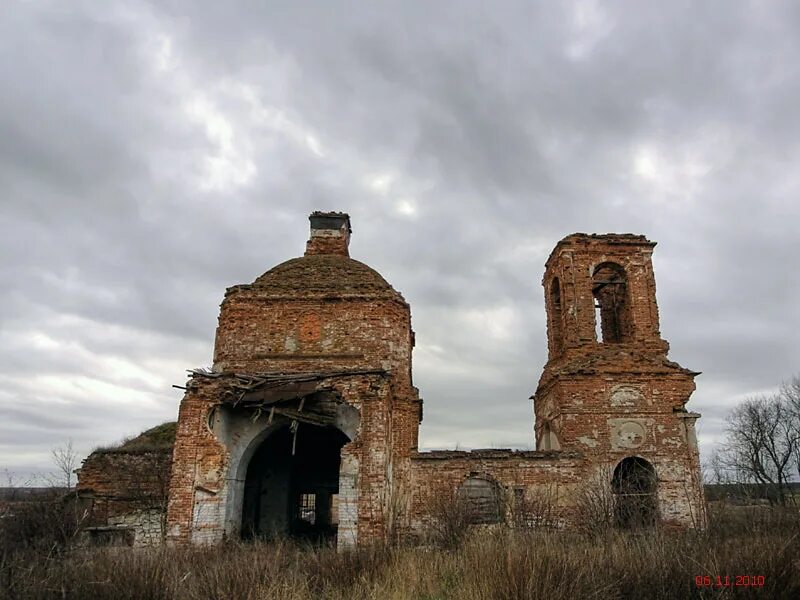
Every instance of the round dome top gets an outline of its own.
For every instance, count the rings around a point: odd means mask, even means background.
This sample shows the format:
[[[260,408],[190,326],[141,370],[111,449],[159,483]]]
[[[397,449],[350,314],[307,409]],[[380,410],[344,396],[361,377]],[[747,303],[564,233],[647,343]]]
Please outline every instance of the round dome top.
[[[288,260],[274,267],[256,279],[251,287],[272,295],[301,297],[310,296],[378,296],[403,299],[401,295],[376,271],[363,263],[345,256],[332,254],[314,254]]]

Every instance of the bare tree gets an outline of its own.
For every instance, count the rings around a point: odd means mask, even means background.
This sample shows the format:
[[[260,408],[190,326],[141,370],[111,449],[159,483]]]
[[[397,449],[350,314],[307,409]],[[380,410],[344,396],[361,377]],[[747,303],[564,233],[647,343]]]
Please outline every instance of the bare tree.
[[[780,394],[786,406],[790,416],[790,427],[798,438],[800,438],[800,375],[796,375],[790,381],[782,383]],[[800,480],[800,442],[795,447],[793,460],[795,469]]]
[[[73,446],[73,440],[70,438],[64,445],[56,447],[51,450],[51,455],[54,463],[58,470],[61,481],[67,489],[72,489],[72,476],[77,466],[78,460],[78,455]]]
[[[800,430],[795,419],[796,413],[789,399],[782,392],[776,395],[755,397],[747,399],[734,408],[727,418],[726,439],[718,450],[717,461],[736,481],[759,484],[770,500],[784,506],[791,497],[788,484],[800,453]]]

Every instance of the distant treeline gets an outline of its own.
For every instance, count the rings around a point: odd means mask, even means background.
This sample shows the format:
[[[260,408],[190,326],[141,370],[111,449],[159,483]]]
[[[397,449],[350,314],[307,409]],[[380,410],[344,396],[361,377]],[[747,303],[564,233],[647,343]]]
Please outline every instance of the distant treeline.
[[[728,499],[737,500],[766,500],[772,503],[777,502],[780,494],[777,486],[769,484],[735,483],[727,484],[708,484],[704,485],[706,501],[716,501]],[[800,497],[800,482],[784,483],[784,490],[788,489],[793,497]]]
[[[56,493],[65,493],[69,490],[65,488],[55,488],[51,486],[45,487],[0,487],[0,501],[26,501],[49,497]]]

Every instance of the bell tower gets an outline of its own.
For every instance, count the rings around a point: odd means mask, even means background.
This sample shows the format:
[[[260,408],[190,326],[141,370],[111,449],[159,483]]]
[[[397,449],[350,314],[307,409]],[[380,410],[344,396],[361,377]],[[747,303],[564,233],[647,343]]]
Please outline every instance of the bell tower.
[[[638,234],[576,234],[568,235],[558,243],[547,260],[543,280],[547,318],[548,356],[534,399],[536,445],[539,450],[576,450],[594,462],[612,468],[633,459],[654,468],[663,520],[685,521],[685,514],[700,514],[702,495],[694,422],[700,415],[684,408],[695,387],[694,378],[697,374],[667,359],[669,344],[661,337],[652,256],[655,243]],[[684,489],[688,481],[693,481],[688,497]]]
[[[669,345],[660,337],[658,311],[655,293],[655,282],[651,258],[655,244],[643,236],[627,234],[588,235],[574,233],[560,241],[547,260],[543,282],[546,292],[546,307],[548,318],[548,337],[549,361],[557,360],[565,355],[592,353],[598,349],[598,344],[624,346],[653,354],[666,354]]]

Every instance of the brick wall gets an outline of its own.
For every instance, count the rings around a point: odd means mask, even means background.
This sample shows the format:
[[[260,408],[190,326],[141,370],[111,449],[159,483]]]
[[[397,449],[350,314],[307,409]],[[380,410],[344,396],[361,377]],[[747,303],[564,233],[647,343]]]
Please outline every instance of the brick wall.
[[[639,456],[654,466],[658,481],[661,518],[679,525],[703,525],[703,504],[694,421],[700,416],[684,408],[695,388],[694,378],[697,374],[667,359],[668,343],[661,337],[651,256],[655,244],[642,236],[626,234],[589,235],[576,233],[561,240],[548,258],[543,280],[548,318],[548,358],[534,398],[537,445],[542,448],[544,436],[552,432],[561,448],[582,452],[590,464],[614,466],[626,457]],[[609,341],[597,334],[599,317],[605,322],[608,306],[602,307],[604,291],[615,285],[620,301],[617,314],[623,319],[621,341]]]
[[[468,477],[486,478],[497,485],[502,494],[505,508],[510,510],[515,493],[522,492],[527,498],[546,494],[553,507],[555,517],[565,524],[570,518],[569,508],[577,490],[583,481],[587,466],[583,456],[579,453],[569,452],[542,452],[499,450],[439,451],[414,453],[410,460],[410,474],[408,486],[409,508],[406,525],[413,535],[424,536],[441,505],[442,499],[451,498]],[[511,518],[509,513],[504,518]]]
[[[413,340],[408,303],[377,272],[348,256],[349,220],[339,213],[315,213],[312,217],[312,232],[305,256],[282,263],[250,283],[228,289],[221,307],[214,352],[214,376],[193,376],[181,404],[168,517],[168,537],[175,541],[212,542],[238,533],[241,510],[241,479],[253,450],[275,426],[285,423],[279,416],[269,424],[267,413],[257,418],[225,403],[227,385],[233,374],[279,374],[338,373],[335,377],[318,379],[317,389],[335,390],[346,403],[358,409],[360,422],[356,438],[343,447],[340,474],[340,544],[384,536],[387,491],[397,474],[408,470],[401,464],[416,447],[418,424],[421,411],[417,391],[411,383],[411,355]]]
[[[685,410],[697,374],[667,360],[668,344],[661,338],[651,257],[655,244],[637,235],[572,235],[559,242],[546,264],[545,279],[549,357],[534,398],[536,445],[557,451],[417,452],[421,402],[411,376],[413,334],[408,303],[377,272],[349,257],[350,219],[338,213],[314,213],[306,256],[284,262],[249,284],[230,287],[222,303],[216,336],[213,373],[193,375],[181,405],[172,472],[168,517],[168,537],[175,542],[215,542],[239,532],[244,474],[254,449],[286,420],[248,412],[231,400],[230,385],[236,375],[282,374],[286,375],[321,374],[315,389],[333,390],[358,412],[358,432],[342,449],[339,484],[339,544],[345,545],[382,539],[393,530],[419,535],[430,521],[435,499],[452,494],[468,477],[479,476],[492,481],[509,497],[528,497],[545,492],[554,502],[559,523],[568,524],[576,518],[575,503],[581,487],[604,476],[626,457],[639,456],[655,466],[660,514],[667,521],[682,525],[701,524],[702,496],[694,422],[698,416]],[[597,339],[594,302],[606,300],[596,286],[611,285],[620,292],[621,343],[607,343]],[[615,264],[598,280],[598,265]],[[606,303],[604,315],[617,315]]]
[[[168,496],[172,451],[168,448],[149,451],[133,451],[117,450],[95,451],[85,459],[79,471],[76,489],[79,497],[88,502],[90,513],[86,523],[90,527],[122,525],[128,526],[136,530],[135,541],[137,545],[159,543],[162,538],[162,524]]]

